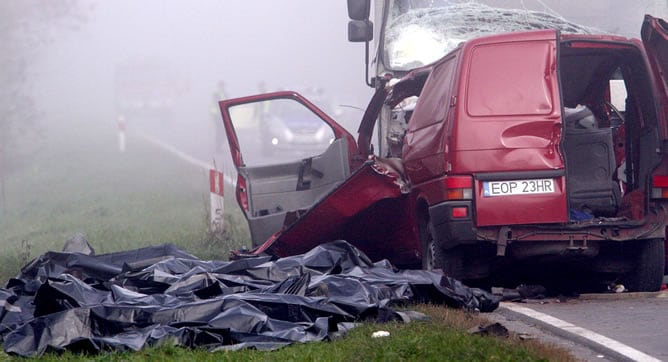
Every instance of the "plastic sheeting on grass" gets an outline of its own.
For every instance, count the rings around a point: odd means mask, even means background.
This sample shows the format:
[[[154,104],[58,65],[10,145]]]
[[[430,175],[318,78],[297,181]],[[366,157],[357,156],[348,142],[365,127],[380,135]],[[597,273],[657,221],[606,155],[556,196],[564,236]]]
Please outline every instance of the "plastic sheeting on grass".
[[[417,313],[393,311],[391,306],[407,302],[441,303],[451,307],[490,312],[498,307],[499,298],[479,289],[469,288],[439,273],[417,270],[397,270],[385,260],[373,264],[361,251],[344,241],[335,241],[317,247],[305,254],[282,258],[274,261],[267,257],[227,261],[203,261],[171,245],[166,245],[94,256],[77,253],[49,252],[31,262],[0,293],[0,300],[3,305],[0,321],[0,330],[5,352],[22,356],[38,356],[47,351],[93,352],[112,350],[135,350],[164,343],[215,350],[244,348],[275,349],[292,343],[327,340],[363,321],[411,320]]]

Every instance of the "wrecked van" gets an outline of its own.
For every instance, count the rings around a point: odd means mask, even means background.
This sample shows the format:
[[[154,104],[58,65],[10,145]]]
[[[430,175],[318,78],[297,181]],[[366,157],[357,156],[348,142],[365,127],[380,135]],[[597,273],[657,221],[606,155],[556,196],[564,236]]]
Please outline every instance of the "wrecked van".
[[[446,274],[469,282],[513,271],[519,264],[541,268],[550,265],[583,268],[595,275],[621,282],[631,291],[655,291],[661,287],[665,264],[666,203],[668,199],[668,100],[665,80],[668,27],[664,21],[647,15],[642,26],[642,41],[609,35],[563,34],[555,30],[517,32],[481,37],[464,42],[438,61],[413,70],[396,82],[378,77],[375,92],[360,123],[357,140],[333,120],[296,92],[280,92],[222,101],[220,105],[233,159],[238,171],[236,197],[248,221],[255,248],[248,255],[267,253],[283,256],[302,253],[323,242],[344,238],[375,259],[387,259],[399,266],[443,270]],[[329,125],[334,136],[326,150],[313,156],[262,160],[255,136],[235,132],[236,122],[247,123],[258,102],[291,101],[309,112],[313,120]],[[382,155],[374,155],[372,137],[376,120],[387,109],[405,121],[405,129],[393,133],[395,147]]]

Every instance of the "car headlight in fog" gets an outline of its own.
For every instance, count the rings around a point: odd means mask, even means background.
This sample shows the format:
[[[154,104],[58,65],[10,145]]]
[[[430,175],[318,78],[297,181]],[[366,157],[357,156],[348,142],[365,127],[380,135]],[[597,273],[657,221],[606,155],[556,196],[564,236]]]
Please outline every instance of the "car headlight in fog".
[[[277,145],[279,142],[279,140],[275,137],[274,136],[271,140],[272,145]]]

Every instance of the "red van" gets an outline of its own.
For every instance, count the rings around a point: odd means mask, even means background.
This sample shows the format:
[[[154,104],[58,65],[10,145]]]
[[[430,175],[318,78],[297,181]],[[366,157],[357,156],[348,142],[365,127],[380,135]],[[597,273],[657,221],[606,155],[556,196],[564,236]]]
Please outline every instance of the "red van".
[[[607,35],[565,35],[553,30],[506,33],[467,41],[435,63],[413,70],[397,82],[376,81],[376,91],[360,123],[358,140],[302,96],[288,91],[222,101],[220,106],[238,173],[237,198],[250,225],[256,255],[265,252],[283,256],[304,252],[322,242],[344,238],[375,259],[386,258],[398,265],[437,269],[462,280],[478,280],[501,273],[519,263],[541,268],[551,262],[571,264],[615,279],[634,291],[655,291],[661,287],[665,264],[665,235],[668,195],[668,101],[666,83],[668,25],[662,20],[647,16],[642,27],[642,41]],[[312,121],[326,123],[331,130],[331,142],[321,153],[276,159],[261,159],[257,136],[235,132],[235,122],[247,124],[258,102],[289,102],[310,112]],[[398,126],[390,134],[388,154],[374,155],[371,141],[376,120],[382,112],[390,112]]]

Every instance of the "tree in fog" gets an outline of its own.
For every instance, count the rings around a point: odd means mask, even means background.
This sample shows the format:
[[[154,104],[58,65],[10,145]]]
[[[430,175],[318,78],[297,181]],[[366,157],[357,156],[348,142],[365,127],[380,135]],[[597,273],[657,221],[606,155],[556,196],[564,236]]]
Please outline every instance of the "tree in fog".
[[[0,211],[5,210],[5,182],[7,175],[20,166],[20,158],[30,149],[34,149],[41,137],[37,125],[40,112],[36,102],[31,96],[30,81],[40,81],[31,78],[30,67],[40,55],[40,48],[55,40],[56,30],[64,28],[74,28],[83,22],[83,14],[81,5],[78,0],[41,1],[36,0],[1,0],[0,5],[0,85],[0,157]],[[32,143],[32,147],[26,146]]]

